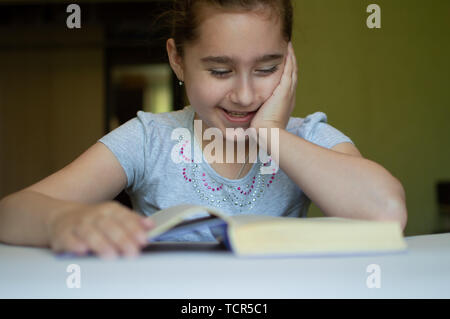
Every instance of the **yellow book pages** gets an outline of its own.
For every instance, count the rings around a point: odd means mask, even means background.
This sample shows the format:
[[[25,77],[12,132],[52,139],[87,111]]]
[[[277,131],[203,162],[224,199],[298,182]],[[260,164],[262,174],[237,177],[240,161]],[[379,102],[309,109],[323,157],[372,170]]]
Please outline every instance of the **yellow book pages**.
[[[399,224],[395,222],[370,221],[332,217],[308,218],[301,219],[297,218],[261,216],[245,215],[247,216],[233,216],[231,225],[228,230],[229,242],[236,254],[248,256],[253,255],[284,255],[317,254],[330,254],[404,251],[407,247]]]

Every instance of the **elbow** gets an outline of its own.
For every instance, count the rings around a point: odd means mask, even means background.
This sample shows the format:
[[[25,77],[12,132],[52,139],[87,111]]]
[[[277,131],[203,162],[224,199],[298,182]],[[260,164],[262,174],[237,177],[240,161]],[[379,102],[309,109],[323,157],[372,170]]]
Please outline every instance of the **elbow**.
[[[406,205],[404,201],[400,199],[390,199],[388,202],[387,207],[385,211],[387,216],[386,219],[388,220],[392,220],[397,221],[400,225],[402,231],[404,231],[406,227],[408,217]]]
[[[400,182],[398,182],[395,191],[385,197],[385,203],[382,216],[383,214],[382,220],[390,220],[398,222],[400,226],[402,231],[404,231],[407,224],[408,216],[406,204],[405,193],[404,189]]]

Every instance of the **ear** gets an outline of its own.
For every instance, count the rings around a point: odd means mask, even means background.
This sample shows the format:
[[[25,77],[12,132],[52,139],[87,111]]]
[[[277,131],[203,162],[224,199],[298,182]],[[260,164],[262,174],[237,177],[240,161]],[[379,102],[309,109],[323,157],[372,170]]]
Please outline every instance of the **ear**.
[[[178,51],[177,53],[175,42],[173,38],[169,38],[166,43],[166,47],[168,55],[170,65],[179,80],[184,81],[183,62],[181,56],[179,56]]]

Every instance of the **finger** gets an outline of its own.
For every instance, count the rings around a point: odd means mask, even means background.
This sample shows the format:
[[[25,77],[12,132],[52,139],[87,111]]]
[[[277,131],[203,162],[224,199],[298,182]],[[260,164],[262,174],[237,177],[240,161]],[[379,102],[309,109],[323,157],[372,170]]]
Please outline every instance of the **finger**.
[[[103,234],[96,229],[93,225],[89,224],[90,225],[84,225],[76,228],[74,232],[77,237],[82,238],[85,243],[87,244],[88,248],[96,254],[103,258],[107,259],[111,259],[117,257],[117,252],[114,246],[105,238]]]
[[[128,210],[123,210],[118,214],[114,214],[114,218],[118,219],[122,223],[123,223],[125,227],[128,231],[133,233],[135,237],[138,242],[146,243],[146,240],[148,231],[154,227],[154,223],[152,219],[148,217],[143,217],[139,215],[135,212],[127,209]]]
[[[285,95],[289,93],[288,90],[290,88],[291,76],[292,60],[290,57],[289,43],[284,67],[280,82],[274,90],[272,94],[272,96],[276,96],[279,98],[283,99]],[[277,102],[273,101],[272,100],[273,103],[278,104]]]
[[[140,245],[143,245],[147,243],[147,233],[150,226],[153,226],[153,222],[151,220],[143,218],[134,213],[129,213],[125,214],[118,214],[114,216],[117,222],[117,223],[121,224],[128,234],[129,237],[133,238],[136,243]]]
[[[57,242],[52,245],[52,250],[57,253],[63,252],[67,252],[74,253],[78,255],[85,255],[88,251],[88,246],[81,240],[71,231],[68,231],[62,234],[60,238]]]
[[[291,48],[292,66],[293,64],[292,70],[292,74],[291,87],[294,91],[295,89],[297,84],[298,74],[298,68],[295,53],[291,42]]]
[[[149,230],[155,226],[153,222],[147,218],[144,218],[140,216],[135,212],[120,204],[114,202],[109,205],[104,207],[102,216],[110,216],[115,219],[118,223],[123,224],[126,230],[131,233],[130,236],[134,238],[136,242],[142,245],[146,243],[146,235]]]
[[[153,220],[149,217],[141,217],[140,220],[141,224],[143,225],[146,230],[147,231],[155,227],[155,224]]]
[[[143,217],[139,215],[135,212],[120,204],[115,202],[111,202],[110,205],[105,206],[103,212],[104,215],[111,215],[115,216],[118,212],[121,216],[125,216],[125,219],[131,219],[136,222],[141,224],[147,231],[154,227],[154,223],[151,219],[147,217]]]
[[[292,69],[292,59],[291,54],[292,56],[291,47],[291,42],[289,42],[287,53],[285,66],[280,85],[283,89],[285,89],[289,88],[291,83]]]
[[[129,257],[133,257],[139,255],[139,242],[133,238],[132,234],[127,232],[125,228],[123,223],[113,217],[109,218],[102,218],[97,221],[96,226],[101,233],[114,245],[117,251],[125,256]]]
[[[291,114],[293,110],[294,110],[296,102],[296,90],[294,89],[291,100],[290,108],[290,112]]]

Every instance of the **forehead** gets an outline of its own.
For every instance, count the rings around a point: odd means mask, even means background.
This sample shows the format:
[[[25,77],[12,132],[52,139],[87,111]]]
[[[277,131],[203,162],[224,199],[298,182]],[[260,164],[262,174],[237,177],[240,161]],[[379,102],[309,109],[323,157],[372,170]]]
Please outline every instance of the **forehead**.
[[[249,60],[260,56],[264,54],[278,53],[285,45],[285,41],[282,35],[281,25],[279,17],[266,11],[254,11],[250,12],[238,11],[226,11],[209,8],[205,8],[202,13],[201,22],[198,31],[198,40],[186,50],[191,49],[196,57],[200,57],[219,55],[223,55],[235,57],[239,60]]]

